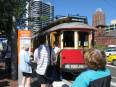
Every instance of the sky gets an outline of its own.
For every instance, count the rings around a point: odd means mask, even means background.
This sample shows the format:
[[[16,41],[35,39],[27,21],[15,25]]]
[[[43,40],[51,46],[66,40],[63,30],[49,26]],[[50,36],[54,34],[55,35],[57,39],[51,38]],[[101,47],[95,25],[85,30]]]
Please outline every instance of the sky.
[[[105,13],[106,19],[106,24],[109,25],[111,21],[111,20],[116,19],[116,0],[50,0],[54,6],[54,14],[56,15],[60,15],[67,16],[69,14],[74,15],[79,14],[81,16],[87,16],[88,20],[88,22],[91,26],[92,24],[92,16],[96,11],[97,8],[102,8],[103,12]]]

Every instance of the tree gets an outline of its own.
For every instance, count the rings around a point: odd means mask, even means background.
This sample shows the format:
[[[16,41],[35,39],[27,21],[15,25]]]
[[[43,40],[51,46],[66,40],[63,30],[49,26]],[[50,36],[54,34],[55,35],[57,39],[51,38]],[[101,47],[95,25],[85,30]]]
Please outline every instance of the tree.
[[[5,35],[6,35],[6,37],[11,44],[11,50],[12,48],[11,56],[12,54],[11,61],[12,59],[11,64],[11,76],[13,80],[17,80],[18,78],[18,62],[17,58],[18,60],[17,47],[17,32],[15,23],[17,19],[18,20],[20,16],[20,15],[23,11],[25,9],[26,1],[28,0],[0,0],[0,32]]]

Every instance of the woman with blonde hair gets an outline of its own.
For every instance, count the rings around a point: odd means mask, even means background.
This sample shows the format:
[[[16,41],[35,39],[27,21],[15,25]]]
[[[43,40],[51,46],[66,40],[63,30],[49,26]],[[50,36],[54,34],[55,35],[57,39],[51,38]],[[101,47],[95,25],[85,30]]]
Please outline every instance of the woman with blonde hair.
[[[80,74],[75,80],[72,85],[72,87],[110,87],[111,77],[110,71],[107,67],[106,69],[106,58],[105,53],[97,49],[90,49],[84,53],[85,64],[87,65],[88,69]]]
[[[20,62],[19,66],[23,76],[22,81],[22,87],[31,87],[31,80],[32,68],[30,64],[30,60],[29,49],[29,45],[28,44],[24,44],[22,47],[22,48],[19,55],[20,57]]]

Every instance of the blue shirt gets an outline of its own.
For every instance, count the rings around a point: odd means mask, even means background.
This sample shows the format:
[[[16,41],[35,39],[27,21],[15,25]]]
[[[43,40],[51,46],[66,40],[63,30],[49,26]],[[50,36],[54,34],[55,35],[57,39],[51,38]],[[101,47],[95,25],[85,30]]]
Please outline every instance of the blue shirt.
[[[96,80],[102,78],[109,76],[110,76],[110,72],[109,69],[106,68],[106,69],[102,71],[103,70],[94,71],[96,70],[88,70],[82,73],[76,78],[71,87],[88,87],[90,83],[91,82]]]
[[[21,71],[27,73],[32,73],[32,69],[29,63],[30,63],[30,59],[29,52],[24,50],[21,50],[20,55],[19,53],[20,59],[20,65],[19,63],[20,69]]]

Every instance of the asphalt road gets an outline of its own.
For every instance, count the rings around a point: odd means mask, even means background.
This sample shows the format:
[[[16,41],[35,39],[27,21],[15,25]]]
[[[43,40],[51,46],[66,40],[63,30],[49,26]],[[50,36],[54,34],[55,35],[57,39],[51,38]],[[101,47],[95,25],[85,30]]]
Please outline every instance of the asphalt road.
[[[111,87],[116,87],[116,66],[114,66],[110,64],[106,66],[110,69],[112,78],[111,81]]]

